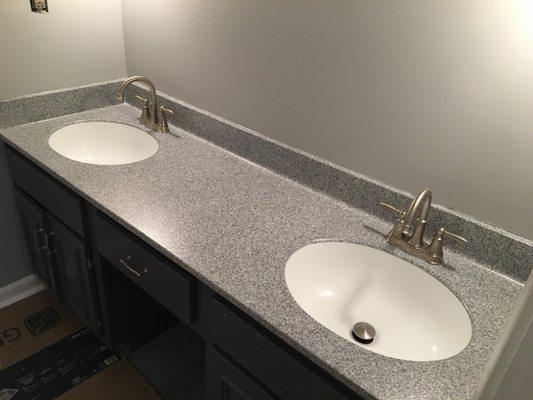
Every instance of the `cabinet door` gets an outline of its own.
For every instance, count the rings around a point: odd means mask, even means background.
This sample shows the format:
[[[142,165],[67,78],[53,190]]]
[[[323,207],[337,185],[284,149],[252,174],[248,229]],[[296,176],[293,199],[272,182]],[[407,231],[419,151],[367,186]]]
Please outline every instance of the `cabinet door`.
[[[47,213],[48,231],[46,234],[47,243],[50,250],[52,261],[57,272],[59,285],[59,294],[60,300],[68,304],[81,320],[88,324],[96,332],[98,326],[95,302],[93,280],[86,248],[86,243],[77,235],[51,215]]]
[[[206,383],[207,399],[212,400],[275,400],[279,398],[271,393],[241,368],[236,365],[215,349],[209,347],[207,357],[207,381]]]
[[[23,230],[27,246],[33,273],[57,296],[55,275],[51,267],[48,251],[45,240],[45,211],[35,202],[28,196],[16,188],[15,194],[21,218]]]

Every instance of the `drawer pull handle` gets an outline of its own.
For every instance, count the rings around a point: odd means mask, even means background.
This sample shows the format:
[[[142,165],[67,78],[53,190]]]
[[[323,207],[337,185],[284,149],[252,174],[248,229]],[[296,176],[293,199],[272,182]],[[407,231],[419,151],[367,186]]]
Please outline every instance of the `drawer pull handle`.
[[[128,270],[136,276],[140,278],[144,275],[147,275],[149,272],[147,268],[146,267],[141,271],[140,272],[135,269],[128,264],[127,261],[131,261],[131,257],[129,256],[127,256],[125,260],[123,259],[121,259],[119,260],[122,265]]]

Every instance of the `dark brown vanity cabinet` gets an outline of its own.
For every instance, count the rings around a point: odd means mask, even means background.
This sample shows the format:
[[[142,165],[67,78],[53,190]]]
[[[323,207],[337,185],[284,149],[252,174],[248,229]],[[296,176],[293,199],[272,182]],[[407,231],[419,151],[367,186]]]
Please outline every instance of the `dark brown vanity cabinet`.
[[[240,382],[245,383],[245,376],[254,377],[256,384],[261,386],[281,399],[332,400],[360,400],[361,398],[333,379],[324,371],[289,346],[237,308],[216,294],[212,299],[210,317],[213,328],[212,340],[215,347],[221,349],[220,354],[227,354],[228,359],[226,363],[217,363],[230,370],[230,360],[235,365],[240,366],[243,378]],[[258,394],[258,399],[264,399]]]
[[[90,247],[85,238],[85,230],[83,222],[83,203],[81,199],[31,163],[18,153],[6,146],[6,156],[15,186],[15,193],[33,272],[53,293],[59,301],[67,303],[80,319],[96,332],[99,328],[99,318],[95,300],[94,282],[89,253]]]

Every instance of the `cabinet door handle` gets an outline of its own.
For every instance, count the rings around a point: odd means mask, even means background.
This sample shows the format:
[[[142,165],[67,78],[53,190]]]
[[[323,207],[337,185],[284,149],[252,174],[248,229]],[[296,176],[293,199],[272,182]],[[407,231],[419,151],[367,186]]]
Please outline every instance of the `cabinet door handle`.
[[[49,256],[51,256],[55,253],[57,253],[57,249],[53,249],[50,244],[49,238],[52,236],[54,236],[54,232],[49,232],[44,235],[45,239],[45,243],[46,247],[48,250]]]
[[[37,228],[39,229],[34,229],[33,232],[34,242],[36,247],[39,253],[47,248],[46,245],[42,246],[39,244],[39,240],[38,235],[44,233],[44,230],[41,228]]]
[[[127,261],[131,261],[131,256],[127,256],[126,259],[121,259],[119,260],[122,265],[128,270],[136,276],[140,278],[144,275],[147,275],[149,272],[146,266],[143,270],[139,271],[132,267],[127,263]]]

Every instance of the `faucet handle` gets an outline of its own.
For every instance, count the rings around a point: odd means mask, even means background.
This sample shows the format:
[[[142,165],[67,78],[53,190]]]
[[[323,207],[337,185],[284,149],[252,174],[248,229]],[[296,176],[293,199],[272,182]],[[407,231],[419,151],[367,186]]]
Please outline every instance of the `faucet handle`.
[[[380,202],[380,205],[388,211],[393,213],[397,214],[398,217],[402,217],[405,215],[405,211],[403,211],[389,204],[384,202]]]
[[[405,218],[406,212],[399,209],[389,204],[384,202],[380,202],[380,205],[390,212],[396,215],[397,218],[393,229],[389,234],[389,242],[392,237],[399,239],[402,238],[403,233],[402,230],[402,226],[404,218]]]
[[[468,240],[461,236],[456,234],[449,231],[444,228],[440,228],[437,234],[438,235],[440,234],[449,237],[455,241],[459,243],[466,244],[468,243]]]
[[[141,117],[141,121],[145,121],[150,119],[150,113],[149,104],[149,100],[140,96],[136,95],[135,98],[143,102],[143,108]]]
[[[167,114],[174,115],[175,115],[174,111],[170,109],[163,107],[165,106],[160,106],[160,114],[163,115]]]
[[[169,129],[166,117],[167,114],[174,115],[175,115],[174,111],[171,110],[164,107],[165,106],[160,106],[159,113],[159,132],[165,133],[170,131],[169,130]]]
[[[434,237],[432,241],[427,250],[430,260],[429,262],[432,264],[441,264],[443,261],[443,240],[444,236],[449,237],[459,243],[465,244],[469,242],[461,236],[446,230],[445,228],[440,228]]]

